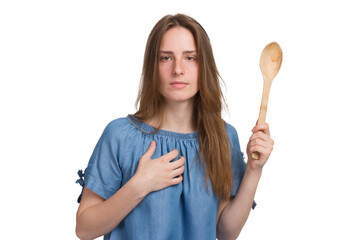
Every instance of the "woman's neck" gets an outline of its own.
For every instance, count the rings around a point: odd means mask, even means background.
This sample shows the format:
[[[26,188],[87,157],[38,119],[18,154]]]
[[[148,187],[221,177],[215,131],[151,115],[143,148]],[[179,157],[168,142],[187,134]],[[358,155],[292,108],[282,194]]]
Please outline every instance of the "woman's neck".
[[[184,133],[188,133],[195,132],[196,130],[194,122],[193,110],[194,106],[194,100],[188,100],[190,101],[178,102],[165,102],[164,107],[164,122],[160,129],[175,132]],[[150,121],[149,124],[154,127],[159,126],[160,120],[159,118]]]

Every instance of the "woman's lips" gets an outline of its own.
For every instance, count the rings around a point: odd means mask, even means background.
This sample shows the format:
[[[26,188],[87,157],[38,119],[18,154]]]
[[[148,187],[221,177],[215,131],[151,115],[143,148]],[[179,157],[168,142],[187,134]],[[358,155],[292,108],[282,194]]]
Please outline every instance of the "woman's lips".
[[[177,89],[181,89],[186,87],[188,84],[189,83],[181,82],[174,82],[169,84],[171,85],[171,86]]]

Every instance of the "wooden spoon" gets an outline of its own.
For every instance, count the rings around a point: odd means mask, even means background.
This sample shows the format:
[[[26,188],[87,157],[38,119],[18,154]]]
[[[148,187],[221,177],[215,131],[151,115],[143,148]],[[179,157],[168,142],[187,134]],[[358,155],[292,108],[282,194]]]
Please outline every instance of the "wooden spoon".
[[[279,71],[281,66],[283,53],[278,43],[274,42],[269,43],[271,44],[266,45],[262,52],[260,59],[260,67],[263,77],[264,83],[263,87],[263,91],[260,109],[259,116],[257,124],[265,123],[269,95],[272,82],[275,77]],[[260,155],[258,152],[254,152],[251,156],[255,159],[259,159]]]

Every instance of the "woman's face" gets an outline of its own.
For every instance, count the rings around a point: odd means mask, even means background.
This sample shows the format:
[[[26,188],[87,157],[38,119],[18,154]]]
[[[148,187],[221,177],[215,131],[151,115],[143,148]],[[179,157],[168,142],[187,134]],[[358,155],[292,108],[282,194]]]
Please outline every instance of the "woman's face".
[[[193,98],[198,91],[198,72],[197,51],[194,38],[192,34],[188,29],[181,27],[174,27],[165,32],[160,45],[159,62],[160,92],[167,102],[180,102],[187,101]]]

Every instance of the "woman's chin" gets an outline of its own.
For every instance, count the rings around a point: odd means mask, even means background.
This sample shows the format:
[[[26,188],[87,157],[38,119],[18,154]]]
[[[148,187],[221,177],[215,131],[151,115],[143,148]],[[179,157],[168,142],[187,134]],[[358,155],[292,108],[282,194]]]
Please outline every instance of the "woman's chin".
[[[195,96],[181,96],[175,97],[177,96],[173,96],[170,98],[165,98],[165,101],[169,103],[187,103],[185,102],[193,103],[194,97]]]

